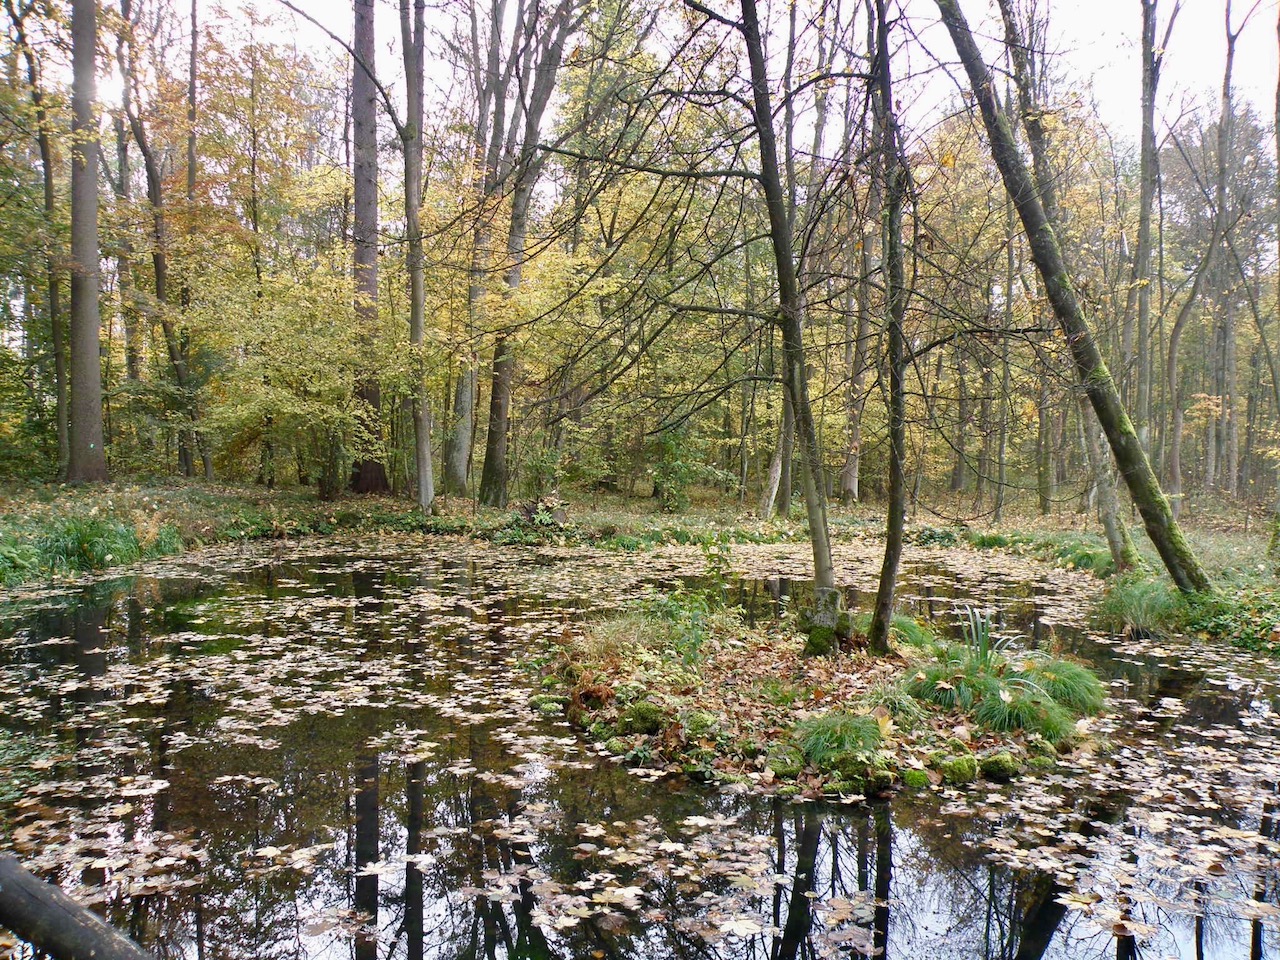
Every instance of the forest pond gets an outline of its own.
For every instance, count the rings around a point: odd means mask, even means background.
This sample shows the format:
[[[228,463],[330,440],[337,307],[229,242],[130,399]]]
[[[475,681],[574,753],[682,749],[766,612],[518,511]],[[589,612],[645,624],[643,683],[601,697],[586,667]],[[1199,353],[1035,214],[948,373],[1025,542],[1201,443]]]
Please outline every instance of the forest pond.
[[[1094,636],[1085,625],[1089,579],[1002,555],[917,548],[907,556],[903,601],[946,622],[965,599],[996,609],[1005,629],[1088,658],[1111,683],[1111,715],[1099,723],[1112,748],[1005,786],[900,794],[890,802],[842,804],[780,800],[743,784],[716,788],[649,771],[639,776],[587,747],[564,722],[530,709],[540,656],[581,617],[621,604],[650,586],[698,576],[702,555],[684,547],[644,554],[489,546],[445,538],[384,537],[210,550],[136,569],[132,575],[14,593],[0,611],[0,678],[5,694],[0,760],[14,775],[0,786],[0,844],[91,902],[162,958],[785,958],[877,955],[915,958],[1280,957],[1280,700],[1273,661],[1193,643]],[[734,548],[740,601],[763,617],[808,566],[802,546]],[[873,579],[878,547],[842,546],[837,565],[855,602]]]

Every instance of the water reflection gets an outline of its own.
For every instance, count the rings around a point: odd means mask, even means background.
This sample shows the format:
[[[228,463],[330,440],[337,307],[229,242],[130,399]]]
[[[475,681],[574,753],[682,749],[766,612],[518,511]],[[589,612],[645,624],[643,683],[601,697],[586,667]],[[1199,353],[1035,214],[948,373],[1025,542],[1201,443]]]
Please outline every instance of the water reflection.
[[[3,681],[24,692],[5,726],[58,747],[50,782],[30,794],[6,838],[31,861],[99,896],[113,919],[164,957],[577,958],[815,958],[820,957],[1077,958],[1133,955],[1142,941],[1170,956],[1261,957],[1278,949],[1275,925],[1212,905],[1160,919],[1159,934],[1117,937],[1067,910],[1059,862],[1038,869],[1033,858],[1001,863],[984,855],[1027,821],[1026,810],[977,810],[975,795],[905,797],[872,807],[832,807],[710,791],[679,781],[650,782],[588,757],[566,728],[534,715],[526,706],[530,678],[513,663],[559,633],[572,600],[546,594],[556,569],[519,570],[476,556],[431,558],[407,549],[383,559],[364,554],[250,557],[221,579],[142,580],[9,620],[13,640],[0,644]],[[1102,662],[1140,708],[1135,722],[1157,741],[1193,710],[1215,728],[1239,726],[1256,712],[1253,694],[1205,686],[1205,670],[1161,666],[1161,656],[1116,651],[1059,629],[1055,638]],[[1128,822],[1128,797],[1110,807],[1068,801],[1053,830],[1083,837],[1077,868],[1161,876],[1149,820]],[[739,598],[771,617],[800,585],[781,579],[740,583]],[[1249,874],[1247,898],[1268,908],[1276,902],[1275,868]],[[1128,845],[1114,864],[1087,845],[1114,829]],[[1120,920],[1150,926],[1161,905],[1135,899]],[[1258,833],[1276,842],[1274,781]],[[1247,828],[1248,817],[1225,810],[1213,823]],[[1036,630],[1009,603],[1009,629]],[[1060,786],[1038,781],[1019,789],[1049,794]],[[945,609],[927,582],[915,592]]]

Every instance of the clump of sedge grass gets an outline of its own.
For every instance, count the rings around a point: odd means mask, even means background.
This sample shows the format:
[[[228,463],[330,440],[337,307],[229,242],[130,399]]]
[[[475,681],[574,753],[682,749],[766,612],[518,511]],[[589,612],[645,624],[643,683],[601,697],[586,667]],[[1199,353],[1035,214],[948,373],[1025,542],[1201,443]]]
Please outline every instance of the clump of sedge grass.
[[[129,563],[140,559],[142,552],[135,528],[120,521],[89,517],[68,517],[54,524],[38,542],[38,548],[45,565],[52,571],[65,571],[76,572],[102,569],[110,565]]]
[[[1010,677],[1033,685],[1044,693],[1053,701],[1078,715],[1090,715],[1098,713],[1102,709],[1105,699],[1105,691],[1102,683],[1096,675],[1084,665],[1071,661],[1034,654],[1019,662],[1015,662]]]
[[[852,753],[871,754],[879,748],[881,740],[881,731],[879,721],[871,715],[859,715],[838,711],[835,711],[807,719],[796,725],[794,737],[808,760],[820,766],[841,755]]]
[[[1101,681],[1084,665],[1034,652],[1012,660],[1006,652],[1007,641],[992,637],[989,621],[978,611],[967,609],[962,624],[965,643],[936,647],[932,661],[922,665],[907,682],[905,690],[917,699],[973,714],[975,720],[988,728],[1001,731],[1022,730],[1040,735],[1054,744],[1071,735],[1076,716],[1099,712],[1106,696]]]
[[[1115,580],[1095,609],[1095,615],[1107,628],[1156,635],[1177,629],[1184,615],[1184,606],[1174,587],[1165,581],[1138,574],[1133,574]]]
[[[895,614],[890,621],[890,636],[910,646],[924,648],[937,642],[937,637],[926,627],[913,618],[902,614]],[[853,626],[856,633],[865,636],[869,634],[872,618],[872,613],[869,611],[858,614],[854,619]]]

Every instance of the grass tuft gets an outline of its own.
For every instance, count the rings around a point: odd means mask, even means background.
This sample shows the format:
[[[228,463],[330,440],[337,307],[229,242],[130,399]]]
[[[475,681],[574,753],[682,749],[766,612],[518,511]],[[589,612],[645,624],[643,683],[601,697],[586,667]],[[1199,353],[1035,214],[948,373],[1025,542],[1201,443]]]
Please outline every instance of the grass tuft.
[[[1044,657],[1028,657],[1024,662],[1015,664],[1016,669],[1009,676],[1033,684],[1058,704],[1077,714],[1096,714],[1102,709],[1105,699],[1105,690],[1102,683],[1094,673],[1081,664],[1066,660]]]
[[[1095,614],[1101,623],[1115,631],[1127,630],[1156,635],[1177,629],[1184,616],[1183,604],[1174,587],[1165,580],[1157,580],[1141,574],[1134,574],[1115,579],[1095,609]]]
[[[808,760],[820,766],[841,755],[853,753],[870,755],[879,749],[881,738],[880,725],[876,717],[835,711],[801,721],[795,727],[795,738]]]

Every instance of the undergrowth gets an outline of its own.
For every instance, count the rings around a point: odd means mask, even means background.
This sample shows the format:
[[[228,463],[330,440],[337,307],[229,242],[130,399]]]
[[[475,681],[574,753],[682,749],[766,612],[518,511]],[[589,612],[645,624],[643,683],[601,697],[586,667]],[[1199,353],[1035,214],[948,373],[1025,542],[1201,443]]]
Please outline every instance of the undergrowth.
[[[1280,656],[1280,587],[1261,582],[1228,587],[1216,593],[1184,595],[1166,581],[1135,575],[1117,579],[1095,609],[1096,618],[1104,627],[1138,636],[1159,636],[1174,633],[1188,633],[1208,639],[1224,640],[1236,646]]]
[[[908,678],[905,690],[919,700],[972,715],[976,722],[990,729],[1004,732],[1018,730],[1038,735],[1055,745],[1072,736],[1076,717],[1097,713],[1102,707],[1105,695],[1101,681],[1085,666],[1036,651],[1014,654],[1008,649],[1008,640],[992,637],[989,621],[979,612],[970,608],[962,625],[965,642],[936,646],[931,657]]]

